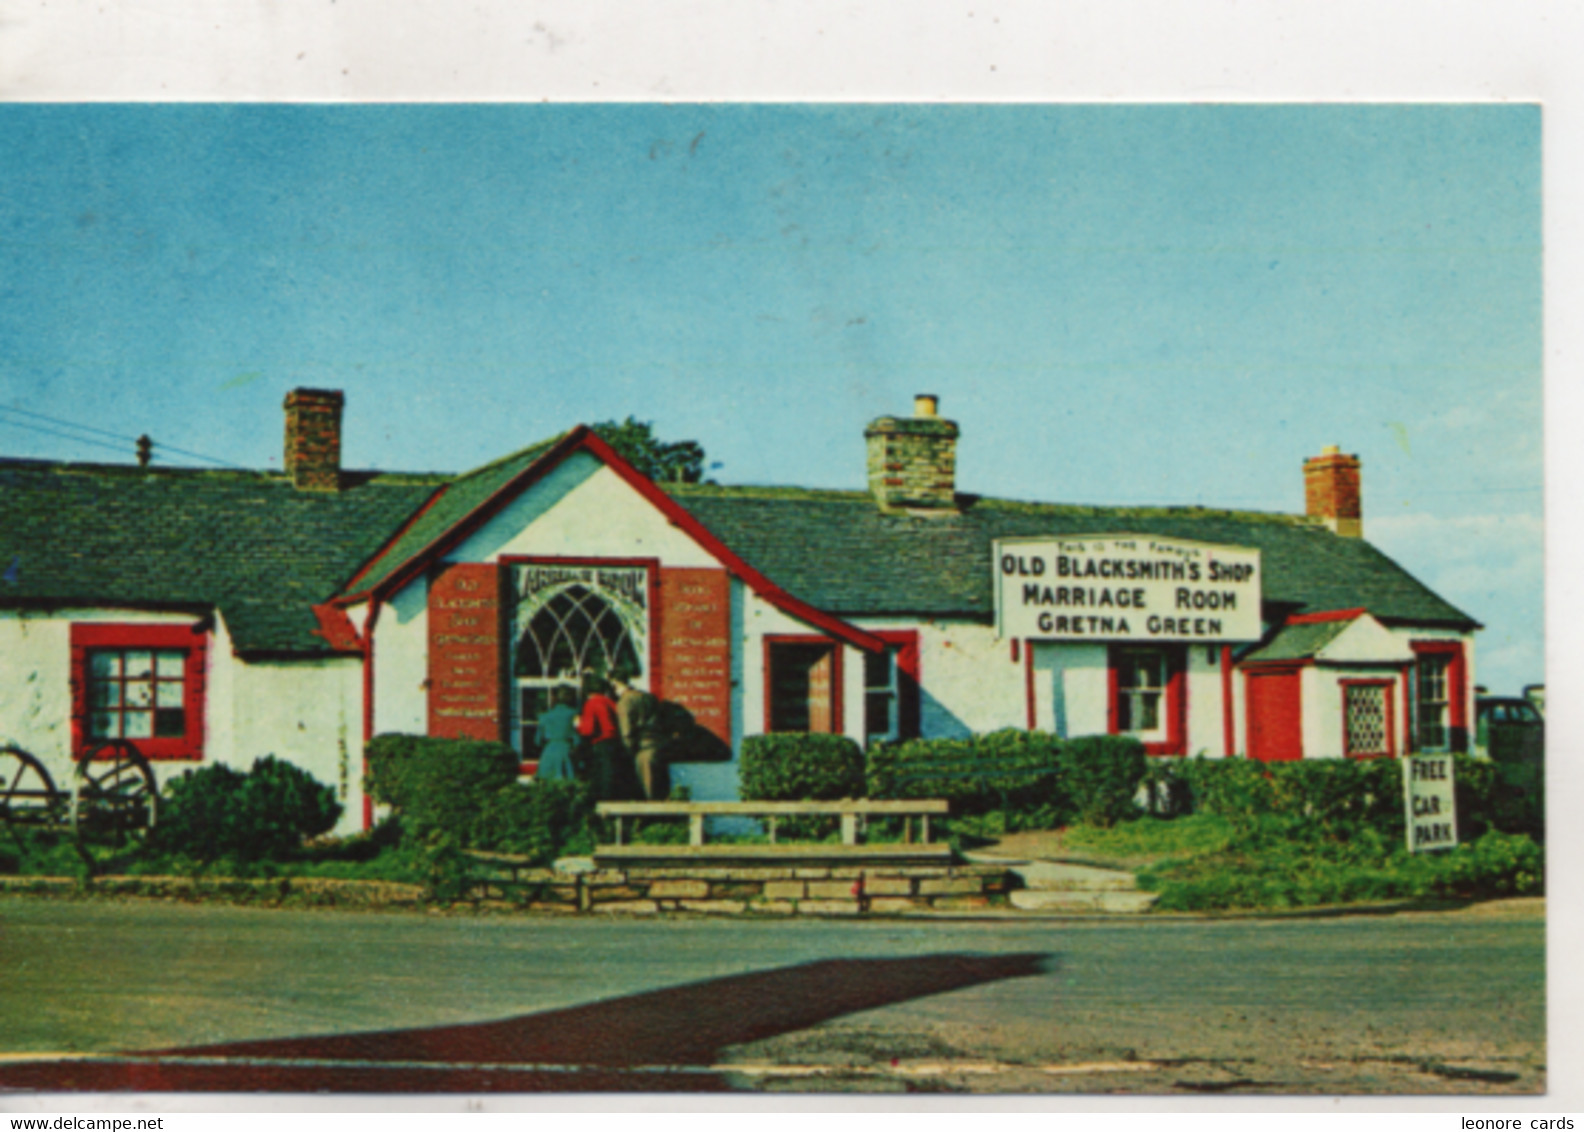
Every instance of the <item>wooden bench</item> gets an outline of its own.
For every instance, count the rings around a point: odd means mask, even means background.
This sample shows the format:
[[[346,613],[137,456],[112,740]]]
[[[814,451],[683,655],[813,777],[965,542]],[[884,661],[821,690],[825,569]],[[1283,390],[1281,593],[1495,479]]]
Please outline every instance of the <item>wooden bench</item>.
[[[800,858],[950,859],[950,845],[931,845],[931,817],[949,813],[949,802],[938,799],[916,800],[851,800],[816,802],[599,802],[596,813],[613,820],[615,844],[598,846],[595,858],[613,861],[660,858],[790,860]],[[626,845],[626,819],[687,817],[689,828],[688,845]],[[739,817],[765,820],[770,845],[705,844],[706,817]],[[777,837],[779,819],[789,817],[838,817],[842,844],[835,846],[818,843],[779,843]],[[865,845],[859,839],[860,820],[874,817],[901,817],[904,822],[904,841],[900,844]],[[914,818],[918,818],[920,838],[915,842]]]

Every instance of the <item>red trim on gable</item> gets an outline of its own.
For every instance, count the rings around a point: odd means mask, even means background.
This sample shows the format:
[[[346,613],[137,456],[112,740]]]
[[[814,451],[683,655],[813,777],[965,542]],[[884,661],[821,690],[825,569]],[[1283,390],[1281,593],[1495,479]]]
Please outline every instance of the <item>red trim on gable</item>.
[[[329,603],[311,606],[320,627],[314,634],[324,638],[334,651],[341,653],[361,653],[363,649],[358,633],[344,609]]]
[[[1367,612],[1364,607],[1293,615],[1287,618],[1285,624],[1290,625],[1299,625],[1352,620]]]
[[[347,589],[353,586],[373,568],[418,521],[425,514],[444,496],[451,485],[447,483],[438,487],[421,507],[393,533],[356,573],[340,588]],[[346,602],[351,598],[340,599]]]
[[[679,504],[624,459],[586,425],[579,425],[511,480],[373,589],[384,593],[395,592],[425,567],[428,559],[458,544],[506,505],[512,497],[538,481],[574,451],[587,450],[630,485],[669,520],[773,606],[867,652],[883,651],[884,643],[871,634],[810,605],[779,587],[740,558]],[[344,604],[363,595],[355,594],[337,600]]]
[[[70,632],[70,659],[72,707],[71,722],[72,753],[75,760],[100,742],[88,738],[88,653],[95,649],[183,649],[186,653],[183,669],[183,686],[185,733],[179,737],[146,738],[129,740],[147,760],[202,760],[204,747],[208,632],[198,624],[73,623]]]
[[[362,641],[364,661],[363,666],[363,728],[364,748],[360,759],[363,769],[363,828],[365,832],[372,829],[374,824],[374,802],[367,789],[367,745],[375,735],[374,633],[382,605],[378,599],[371,599]]]

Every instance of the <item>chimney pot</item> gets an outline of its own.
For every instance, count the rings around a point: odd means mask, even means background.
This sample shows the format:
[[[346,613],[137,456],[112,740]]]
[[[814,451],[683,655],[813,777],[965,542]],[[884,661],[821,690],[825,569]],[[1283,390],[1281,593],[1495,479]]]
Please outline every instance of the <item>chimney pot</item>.
[[[938,396],[934,394],[916,394],[914,401],[914,416],[918,418],[935,418],[938,414]]]
[[[340,489],[341,424],[344,396],[341,391],[300,388],[290,391],[285,400],[285,470],[298,490],[335,491]]]

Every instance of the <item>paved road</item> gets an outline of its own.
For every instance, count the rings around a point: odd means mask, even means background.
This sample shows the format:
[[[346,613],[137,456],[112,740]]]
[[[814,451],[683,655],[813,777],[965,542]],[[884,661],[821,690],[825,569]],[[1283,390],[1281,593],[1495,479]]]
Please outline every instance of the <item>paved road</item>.
[[[1289,920],[801,921],[556,919],[278,911],[138,902],[86,903],[0,899],[0,1087],[346,1090],[800,1089],[1191,1092],[1535,1092],[1544,1088],[1544,919],[1538,904],[1522,902],[1454,912]],[[16,1055],[51,1053],[91,1056],[47,1062]]]

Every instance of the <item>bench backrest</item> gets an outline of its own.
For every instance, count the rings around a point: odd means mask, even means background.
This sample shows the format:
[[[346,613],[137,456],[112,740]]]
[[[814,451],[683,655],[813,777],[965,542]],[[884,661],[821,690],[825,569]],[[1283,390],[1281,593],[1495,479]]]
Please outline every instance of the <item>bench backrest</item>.
[[[942,799],[892,800],[859,799],[855,800],[796,802],[600,802],[595,811],[602,816],[636,816],[640,817],[705,815],[762,816],[825,816],[847,814],[876,815],[948,814],[949,801]]]

